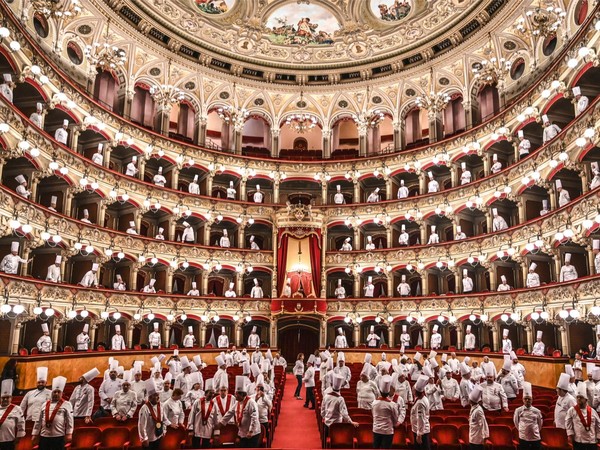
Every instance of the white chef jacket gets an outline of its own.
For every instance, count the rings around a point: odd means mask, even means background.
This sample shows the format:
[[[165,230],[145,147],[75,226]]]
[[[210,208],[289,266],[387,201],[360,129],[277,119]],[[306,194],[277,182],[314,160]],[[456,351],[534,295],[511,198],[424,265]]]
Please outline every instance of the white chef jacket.
[[[87,383],[83,385],[77,385],[74,389],[69,400],[72,405],[74,418],[91,417],[94,404],[94,398],[95,394],[94,389],[91,385]]]
[[[47,389],[37,390],[39,389],[33,389],[35,390],[28,391],[23,398],[20,404],[20,408],[21,408],[24,414],[27,421],[34,421],[38,419],[42,406],[46,404],[46,402],[50,400],[51,396],[51,390]]]
[[[374,285],[372,284],[366,284],[368,285],[364,286],[364,296],[367,297],[373,297],[374,293]]]
[[[236,190],[233,188],[227,188],[226,193],[226,194],[227,199],[235,199],[236,194]]]
[[[514,362],[511,368],[511,372],[514,376],[517,382],[518,388],[521,389],[523,388],[523,384],[525,380],[525,375],[526,371],[524,367],[521,363],[516,363],[515,365]]]
[[[519,150],[519,155],[521,156],[525,155],[529,153],[531,146],[531,142],[527,139],[522,139],[518,146]]]
[[[582,95],[577,102],[576,110],[575,112],[575,116],[579,115],[588,107],[589,101],[588,97]]]
[[[182,238],[181,236],[182,242],[195,242],[195,239],[194,230],[190,225],[190,227],[186,227],[183,229]]]
[[[544,356],[545,354],[545,344],[542,342],[535,342],[533,346],[532,355],[539,356]]]
[[[191,182],[190,184],[189,182],[188,189],[189,193],[199,195],[200,193],[200,189],[199,184],[195,183],[196,182]]]
[[[315,374],[314,367],[309,366],[304,373],[303,380],[305,387],[314,387],[315,385],[315,378],[314,380]]]
[[[339,333],[336,337],[334,346],[336,347],[334,348],[348,348],[348,346],[346,338],[344,335],[339,335]]]
[[[540,429],[542,428],[543,419],[540,410],[534,407],[527,408],[526,406],[521,406],[515,410],[513,418],[514,422],[519,434],[519,439],[527,441],[541,441]]]
[[[442,337],[440,333],[433,333],[431,336],[430,341],[430,345],[431,349],[437,349],[441,348],[442,341]]]
[[[467,350],[471,350],[475,349],[476,341],[475,335],[472,333],[468,334],[465,334],[464,347]]]
[[[139,171],[136,166],[133,162],[131,162],[127,164],[126,169],[126,175],[129,176],[136,176]]]
[[[217,407],[214,400],[208,401],[203,397],[196,400],[192,406],[188,420],[188,429],[192,431],[195,437],[199,437],[207,439],[211,439],[217,420]],[[204,419],[205,416],[207,419],[205,423]]]
[[[462,408],[469,406],[470,402],[469,396],[474,387],[473,383],[470,379],[462,378],[459,387],[460,395],[459,395]]]
[[[401,232],[401,233],[399,236],[399,244],[402,245],[409,245],[409,234],[406,232]]]
[[[89,334],[85,334],[82,332],[76,337],[77,349],[77,350],[82,351],[87,351],[89,348],[90,337]]]
[[[398,199],[407,198],[409,195],[409,189],[405,186],[401,186],[398,190],[397,197]]]
[[[501,292],[504,291],[509,291],[511,289],[510,285],[502,283],[499,285],[498,286],[497,291]]]
[[[254,286],[251,291],[251,298],[255,298],[262,299],[264,295],[263,292],[262,288],[259,286]]]
[[[460,388],[457,380],[453,378],[447,379],[449,378],[445,377],[441,381],[441,385],[444,399],[449,400],[458,400],[460,396]]]
[[[196,341],[196,339],[194,335],[192,334],[188,334],[184,336],[183,341],[183,345],[185,348],[189,348],[193,347]]]
[[[568,265],[570,266],[563,265],[561,268],[559,281],[564,282],[574,280],[578,278],[578,274],[574,266],[572,265]]]
[[[256,242],[252,241],[250,244],[250,249],[253,250],[260,250],[260,248]]]
[[[597,412],[593,409],[591,409],[592,416],[590,429],[586,430],[574,407],[569,409],[565,422],[565,425],[567,436],[573,436],[574,442],[585,444],[592,444],[596,445],[597,441],[600,436],[600,419]],[[582,411],[583,416],[587,418],[587,411]]]
[[[491,173],[494,174],[495,174],[501,171],[502,169],[502,163],[498,161],[496,161],[491,167]]]
[[[54,135],[55,139],[56,140],[60,143],[67,145],[68,135],[68,131],[61,127],[56,130]]]
[[[29,198],[31,194],[31,192],[22,185],[20,183],[16,188],[16,193],[21,196],[25,198]]]
[[[407,283],[402,283],[402,282],[398,285],[397,289],[398,293],[402,296],[409,296],[411,293],[410,285]]]
[[[439,236],[437,233],[433,233],[429,236],[428,245],[433,244],[438,244],[439,242]]]
[[[400,337],[401,343],[406,348],[410,347],[411,345],[411,339],[410,334],[406,333],[402,333]]]
[[[350,387],[351,373],[350,369],[348,366],[344,365],[344,366],[335,366],[333,372],[336,373],[341,376],[344,377],[345,381],[342,386],[342,389],[346,389]]]
[[[161,334],[158,332],[154,331],[149,334],[149,341],[148,339],[149,346],[156,347],[160,347],[161,343]]]
[[[461,185],[463,185],[467,184],[471,182],[471,178],[472,176],[470,171],[466,170],[462,172],[461,177]]]
[[[543,143],[545,143],[549,141],[555,137],[561,132],[561,128],[554,124],[552,124],[544,128],[543,133]]]
[[[185,412],[182,407],[182,401],[175,401],[170,397],[166,402],[162,403],[162,409],[164,414],[171,424],[183,425],[185,420]]]
[[[215,372],[215,374],[213,377],[213,384],[216,392],[221,386],[228,386],[228,375],[226,371],[220,368]]]
[[[230,246],[230,241],[228,237],[224,236],[220,238],[220,244],[219,242],[220,247],[225,248],[229,248]]]
[[[345,297],[346,292],[344,287],[343,286],[339,286],[335,289],[334,294],[338,299],[344,299]]]
[[[463,292],[466,293],[470,292],[473,290],[473,286],[474,287],[472,278],[468,277],[462,279],[463,288]]]
[[[226,424],[234,417],[238,428],[238,436],[245,439],[248,435],[253,436],[261,432],[261,426],[259,421],[258,408],[256,403],[251,397],[246,397],[243,402],[237,402],[234,408],[228,411],[220,421],[221,424]],[[238,417],[241,416],[241,421],[238,422]]]
[[[131,382],[130,391],[134,392],[136,395],[136,399],[138,406],[146,400],[146,386],[145,381],[139,380],[141,381],[133,381]]]
[[[103,165],[103,155],[100,153],[95,153],[92,157],[92,161],[97,164],[99,165]]]
[[[85,287],[97,287],[98,284],[97,275],[91,270],[87,272],[86,273],[82,279],[79,284]]]
[[[367,336],[366,340],[368,348],[369,347],[377,347],[377,344],[380,339],[380,338],[377,334],[373,333],[371,333]]]
[[[564,206],[570,202],[571,201],[570,196],[567,190],[563,188],[562,188],[559,194],[558,202],[560,207]]]
[[[103,381],[98,390],[98,395],[101,400],[100,405],[103,409],[109,409],[111,405],[108,399],[112,399],[117,391],[121,390],[122,379],[117,378],[114,380],[108,378]]]
[[[37,344],[37,346],[40,352],[44,353],[48,353],[52,351],[52,342],[50,336],[47,336],[43,335],[38,339]]]
[[[0,264],[0,271],[4,272],[7,274],[17,274],[19,266],[19,263],[27,263],[27,260],[22,258],[18,255],[7,254],[2,260]]]
[[[342,193],[338,192],[334,195],[334,203],[337,204],[345,204],[345,199]]]
[[[346,242],[344,242],[341,248],[341,251],[352,251],[353,249],[351,244]]]
[[[13,89],[6,83],[4,83],[0,85],[0,94],[6,98],[10,103],[13,103]]]
[[[124,350],[127,348],[126,347],[123,336],[115,334],[112,338],[111,341],[111,350]]]
[[[156,293],[154,286],[153,286],[148,285],[144,286],[141,292],[148,293]]]
[[[401,397],[405,405],[413,402],[414,401],[412,389],[407,379],[403,382],[397,382],[395,389],[395,393],[400,397]]]
[[[372,243],[367,243],[365,247],[365,250],[375,250],[375,244],[371,242]]]
[[[38,128],[42,128],[43,115],[38,113],[37,111],[36,111],[32,113],[29,118],[31,122],[37,126]]]
[[[372,409],[373,419],[373,433],[384,435],[393,435],[395,431],[395,426],[400,422],[399,409],[398,404],[394,402],[389,398],[380,398],[374,401]]]
[[[504,230],[508,228],[508,224],[502,216],[499,215],[493,218],[493,231],[499,231]]]
[[[229,340],[227,335],[221,334],[218,338],[218,339],[217,343],[219,348],[228,348],[229,346]]]
[[[378,202],[379,200],[379,195],[375,193],[372,193],[368,196],[367,201],[367,202],[371,203],[374,202]]]
[[[230,290],[228,289],[225,293],[224,297],[225,296],[227,298],[232,298],[236,297],[236,294],[234,290]]]
[[[439,192],[439,183],[435,180],[430,180],[428,183],[428,193],[432,193]]]
[[[60,283],[61,281],[61,275],[60,266],[57,267],[54,263],[48,267],[46,281],[50,281],[56,283]]]
[[[263,201],[264,195],[262,194],[263,193],[258,191],[253,194],[253,201],[256,203],[262,203]]]
[[[373,403],[379,395],[379,391],[374,381],[370,380],[366,382],[359,380],[356,387],[357,395],[357,399],[358,407],[367,410],[371,410],[373,406]]]
[[[483,388],[482,397],[482,403],[484,408],[489,411],[495,411],[509,407],[508,406],[507,397],[505,392],[503,388],[499,383],[495,382],[489,384],[486,382],[482,382],[481,387]]]
[[[455,235],[455,240],[462,240],[467,238],[466,234],[464,232],[460,232]]]
[[[424,391],[429,401],[430,406],[430,410],[444,410],[443,405],[441,389],[438,385],[430,383],[426,385]]]
[[[517,397],[518,391],[518,384],[516,379],[512,373],[509,373],[505,375],[501,375],[500,382],[508,399],[513,399]]]
[[[527,275],[527,279],[526,283],[527,287],[539,287],[540,285],[540,279],[538,274],[534,272],[532,273],[528,273]]]
[[[489,428],[486,420],[484,411],[481,405],[477,404],[471,406],[469,417],[469,443],[476,445],[483,445],[489,436]]]
[[[512,343],[510,339],[506,338],[507,339],[502,339],[501,344],[502,349],[502,353],[507,354],[509,354],[512,350]]]
[[[0,427],[0,442],[14,442],[16,438],[21,438],[25,436],[25,422],[21,408],[17,405],[12,405],[12,410],[7,416],[4,422]],[[5,407],[0,407],[0,417],[3,417],[6,411],[11,405]]]
[[[152,405],[148,402],[140,408],[138,422],[138,431],[141,443],[147,440],[152,443],[167,434],[168,427],[171,423],[168,420],[162,407],[161,410],[162,434],[159,436],[156,435],[156,424],[152,417],[149,407],[153,410],[155,415],[158,415],[158,405]]]
[[[260,346],[260,338],[258,334],[251,333],[248,338],[248,347],[251,348],[256,348]]]
[[[163,175],[159,174],[155,174],[157,175],[154,175],[153,180],[154,184],[158,186],[163,187],[165,186],[167,180],[166,179]]]
[[[413,432],[418,436],[422,436],[430,433],[430,428],[429,415],[430,405],[428,400],[426,396],[423,396],[415,402],[410,412],[410,418],[411,428]]]
[[[566,429],[566,419],[567,413],[571,408],[577,404],[576,400],[571,394],[567,393],[562,397],[557,397],[554,413],[554,419],[555,427]]]
[[[347,423],[352,422],[347,409],[344,398],[338,392],[330,392],[324,396],[321,405],[321,414],[325,425],[329,427],[334,423],[340,423],[345,422]]]
[[[61,401],[63,402],[50,403],[49,413],[51,417],[57,407],[59,408],[58,411],[49,427],[46,426],[46,413],[45,415],[46,404],[43,405],[40,411],[39,419],[34,424],[32,432],[32,436],[53,437],[59,437],[73,434],[74,424],[72,404],[67,401]]]

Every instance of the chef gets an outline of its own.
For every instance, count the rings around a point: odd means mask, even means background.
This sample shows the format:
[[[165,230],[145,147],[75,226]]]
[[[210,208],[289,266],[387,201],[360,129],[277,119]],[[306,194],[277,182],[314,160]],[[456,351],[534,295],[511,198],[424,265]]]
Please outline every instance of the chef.
[[[341,191],[341,185],[336,185],[336,192],[334,195],[334,203],[339,205],[344,204],[345,204],[345,199]]]
[[[264,194],[261,191],[260,185],[257,184],[256,187],[256,191],[253,195],[253,201],[256,203],[262,203],[264,198]]]
[[[91,224],[92,223],[89,219],[89,213],[88,209],[84,209],[83,212],[83,218],[81,219],[80,220],[85,223]]]
[[[431,227],[431,233],[427,244],[429,245],[433,244],[437,244],[440,242],[439,237],[436,231],[436,227],[437,226],[433,225]]]
[[[126,289],[126,285],[121,275],[117,274],[116,277],[116,281],[113,285],[113,288],[116,290],[121,291],[125,291]]]
[[[503,336],[501,344],[502,353],[505,354],[509,354],[512,350],[512,343],[508,336],[509,336],[509,330],[505,328],[504,330],[503,328]]]
[[[467,169],[466,162],[461,162],[461,171],[462,169],[461,178],[461,185],[464,185],[470,183],[472,177],[471,172]]]
[[[529,267],[529,268],[527,276],[526,285],[528,288],[535,287],[539,287],[540,285],[540,280],[539,275],[534,271],[537,267],[536,263],[532,262]]]
[[[52,343],[51,339],[49,335],[49,328],[47,323],[41,323],[41,327],[43,331],[43,335],[39,338],[37,342],[37,346],[38,350],[42,353],[50,353],[52,350]]]
[[[260,345],[260,337],[257,333],[257,327],[253,326],[250,334],[248,338],[248,347],[251,348],[258,348]]]
[[[566,189],[563,188],[561,180],[557,179],[556,181],[555,179],[555,184],[558,194],[558,199],[559,207],[562,207],[566,205],[571,201],[569,193]]]
[[[194,175],[193,181],[189,183],[188,187],[188,191],[190,194],[194,194],[199,195],[200,193],[200,188],[198,183],[198,179],[199,177],[197,173],[196,175]]]
[[[410,296],[411,294],[411,290],[410,286],[406,281],[406,275],[404,274],[402,275],[401,276],[401,282],[397,287],[397,292],[398,292],[400,296]]]
[[[260,299],[264,297],[263,291],[259,283],[258,279],[254,278],[253,280],[254,286],[252,287],[251,294],[251,298]]]
[[[159,165],[158,169],[158,173],[153,177],[153,181],[155,185],[160,187],[164,187],[167,181],[163,174],[163,167]]]
[[[73,414],[74,418],[84,419],[86,424],[92,424],[92,417],[91,419],[94,404],[95,390],[89,383],[101,373],[97,368],[93,368],[93,369],[83,374],[79,379],[79,384],[74,389],[69,400],[73,408]]]
[[[573,265],[571,265],[571,253],[565,253],[565,264],[561,267],[559,282],[571,281],[577,279],[578,275],[577,271]]]
[[[235,200],[236,194],[236,190],[234,187],[234,183],[235,182],[231,181],[229,182],[229,186],[226,191],[226,198],[230,200]]]
[[[110,403],[110,410],[112,417],[121,422],[124,422],[132,418],[136,410],[138,404],[137,399],[137,394],[131,389],[132,373],[131,369],[123,372],[123,377],[120,389],[115,392]]]
[[[462,229],[460,225],[459,224],[456,228],[455,240],[462,240],[467,238],[466,234],[462,231]]]
[[[345,336],[341,327],[339,327],[338,330],[338,334],[336,337],[334,346],[336,347],[334,348],[348,348],[348,345],[347,340]]]
[[[260,250],[260,248],[256,242],[255,241],[255,236],[253,235],[251,235],[249,239],[250,245],[250,249],[253,250]]]
[[[43,127],[43,117],[44,119],[43,110],[43,105],[41,102],[37,102],[36,107],[36,111],[31,114],[29,118],[31,122],[39,128],[42,129]]]
[[[121,334],[121,327],[118,323],[115,326],[115,336],[114,334],[111,340],[111,350],[115,351],[124,350],[126,349],[126,347],[123,336]]]
[[[367,297],[372,298],[374,295],[374,288],[372,276],[369,276],[367,280],[367,284],[363,287],[364,292],[364,296]]]
[[[68,119],[64,119],[62,127],[58,128],[55,132],[55,140],[62,144],[67,145],[68,135],[68,131],[67,131],[69,123]]]
[[[372,236],[367,236],[367,243],[364,249],[368,251],[375,250],[375,245],[372,240]]]
[[[219,246],[223,248],[229,248],[230,246],[230,241],[228,237],[228,233],[227,229],[223,229],[223,234],[219,242]]]
[[[471,325],[467,325],[466,327],[466,331],[464,343],[464,347],[466,351],[473,351],[475,350],[476,342],[476,338],[474,334],[472,333],[472,329]]]
[[[578,86],[574,86],[572,90],[575,102],[575,116],[578,116],[587,109],[589,102],[589,98],[581,94],[581,88]]]
[[[200,291],[197,288],[197,281],[196,283],[195,281],[191,283],[191,288],[188,292],[187,295],[190,296],[198,296],[200,295]]]
[[[508,225],[504,218],[498,214],[498,212],[497,208],[493,208],[492,210],[493,216],[493,231],[495,232],[504,230],[508,228]]]
[[[473,290],[474,286],[473,281],[471,277],[469,277],[468,270],[469,269],[463,269],[463,276],[462,281],[463,289],[463,293],[471,293]]]
[[[379,194],[380,188],[376,188],[368,197],[367,199],[367,203],[372,203],[379,202],[380,199]]]
[[[348,237],[345,239],[340,251],[352,251],[351,239],[352,238]]]
[[[236,293],[234,289],[235,283],[230,281],[228,290],[225,292],[224,296],[227,298],[234,298],[236,297]]]
[[[51,397],[41,409],[39,418],[34,424],[32,432],[32,438],[35,444],[39,444],[39,450],[56,450],[63,449],[66,443],[71,442],[74,427],[73,408],[70,402],[64,400],[62,396],[67,379],[61,375],[53,379]]]
[[[402,326],[402,333],[400,337],[401,345],[405,348],[410,348],[411,346],[411,338],[409,333],[408,332],[408,326],[404,324]]]
[[[261,434],[261,428],[258,416],[258,408],[255,401],[248,396],[247,387],[249,380],[244,376],[236,376],[235,385],[235,397],[237,402],[234,408],[230,409],[219,421],[219,426],[223,427],[233,418],[235,418],[235,422],[238,428],[238,436],[240,439],[240,446],[248,448],[258,448]]]
[[[140,441],[144,448],[158,449],[162,438],[167,432],[167,427],[171,424],[162,410],[156,385],[152,379],[146,381],[147,386],[146,388],[148,395],[148,401],[143,404],[139,411],[138,426],[138,432]]]
[[[544,144],[549,141],[553,139],[561,132],[561,128],[554,124],[550,121],[547,115],[543,115],[542,118],[544,128],[543,131],[543,142]]]
[[[405,185],[405,183],[403,179],[401,179],[400,182],[400,186],[398,190],[397,197],[399,199],[407,198],[409,195],[409,190]]]
[[[116,392],[121,389],[122,379],[117,377],[117,372],[119,368],[117,360],[111,359],[109,363],[108,374],[108,378],[105,378],[98,389],[98,393],[100,400],[99,409],[94,413],[93,418],[94,419],[111,415],[111,403]]]
[[[47,272],[46,281],[57,283],[61,283],[61,270],[60,270],[62,259],[62,255],[56,255],[54,264],[49,266]]]
[[[428,173],[429,180],[428,185],[428,193],[434,193],[439,192],[440,188],[439,184],[434,178],[433,174],[430,170]]]
[[[88,287],[98,287],[98,283],[97,274],[99,267],[98,263],[93,263],[92,266],[91,270],[87,272],[79,283],[81,286]]]
[[[126,169],[126,175],[129,176],[135,177],[138,173],[139,171],[136,165],[137,163],[137,156],[133,156],[130,162],[130,163],[127,164]]]
[[[21,174],[14,178],[17,182],[16,193],[22,197],[26,198],[27,200],[31,195],[31,191],[27,189],[27,181],[24,176]]]
[[[496,153],[493,154],[493,160],[492,158],[493,163],[491,167],[491,173],[494,174],[495,174],[501,171],[502,169],[502,163],[498,161],[498,157]]]
[[[337,286],[334,292],[335,297],[339,299],[344,299],[346,296],[346,291],[344,287],[342,285],[342,280],[340,279],[338,279]]]
[[[95,152],[92,156],[92,161],[95,163],[99,165],[103,165],[104,158],[103,155],[103,144],[99,142],[96,153]]]
[[[157,279],[151,278],[148,285],[144,286],[141,292],[148,293],[156,293],[155,284]]]
[[[221,334],[218,338],[217,345],[218,343],[218,348],[229,348],[229,340],[226,331],[226,329],[223,325],[221,328]]]
[[[566,419],[568,411],[578,403],[573,396],[568,393],[571,376],[565,373],[561,373],[558,381],[556,390],[558,395],[555,406],[554,413],[554,423],[555,427],[565,429],[566,427]]]
[[[195,243],[195,237],[194,230],[191,226],[187,221],[185,221],[181,224],[184,226],[183,232],[181,238],[182,242],[187,243]]]
[[[372,348],[376,348],[378,346],[378,342],[381,338],[375,333],[375,329],[374,325],[370,325],[370,332],[366,339],[367,346]]]
[[[511,289],[510,285],[507,284],[507,279],[505,275],[501,275],[501,283],[502,284],[498,285],[497,291],[501,292],[502,291],[508,291]]]
[[[40,412],[42,408],[51,397],[51,390],[46,388],[48,373],[48,367],[38,367],[36,372],[37,378],[36,377],[37,382],[36,389],[28,391],[23,398],[20,404],[20,406],[27,421],[37,421],[39,418]]]
[[[21,407],[12,403],[12,394],[14,387],[14,383],[12,379],[6,379],[2,381],[0,389],[0,449],[13,450],[21,438],[25,437],[25,420]]]
[[[403,223],[401,226],[401,231],[399,237],[399,245],[402,246],[408,246],[409,244],[409,235],[406,231],[406,227]]]
[[[518,137],[519,141],[518,145],[519,155],[519,159],[522,159],[528,156],[531,148],[531,144],[529,140],[524,137],[524,131],[522,130],[518,130]]]
[[[19,242],[14,240],[11,244],[11,253],[5,256],[0,263],[0,271],[1,271],[7,274],[11,274],[16,275],[18,271],[19,267],[19,263],[28,263],[33,259],[27,260],[22,258],[18,255],[19,249]]]
[[[533,346],[532,355],[537,356],[545,356],[545,345],[542,341],[543,332],[542,330],[538,330],[536,336],[536,341]]]
[[[78,351],[88,351],[89,349],[90,337],[88,333],[89,331],[89,324],[84,324],[82,331],[76,338],[77,348]]]
[[[438,332],[439,328],[438,324],[434,324],[432,330],[432,334],[430,340],[430,348],[434,350],[440,349],[442,346],[442,337],[440,333]]]
[[[159,331],[159,323],[154,321],[153,326],[153,330],[149,335],[148,344],[151,350],[152,349],[159,349],[161,345],[161,335]]]

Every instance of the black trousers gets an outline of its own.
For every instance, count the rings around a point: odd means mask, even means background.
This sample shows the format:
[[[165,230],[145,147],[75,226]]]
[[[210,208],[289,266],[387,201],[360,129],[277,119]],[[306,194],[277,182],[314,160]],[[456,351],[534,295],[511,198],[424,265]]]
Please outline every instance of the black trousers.
[[[519,439],[518,450],[540,450],[541,446],[541,442],[540,440],[536,441],[528,441],[521,439]]]
[[[373,448],[378,449],[387,449],[391,448],[393,440],[394,435],[392,434],[386,435],[373,432]]]
[[[97,411],[93,414],[92,419],[94,420],[99,418],[106,417],[111,415],[110,410],[111,409],[105,409],[101,406],[100,406]]]
[[[65,442],[64,435],[59,437],[40,437],[39,444],[39,450],[64,450]]]
[[[422,442],[420,445],[417,441],[417,434],[413,432],[414,438],[414,446],[415,450],[430,450],[431,448],[430,438],[429,433],[425,434],[421,436],[422,440]]]
[[[597,449],[597,445],[596,444],[592,444],[580,443],[574,441],[573,446],[573,450],[595,450]]]
[[[306,398],[304,406],[308,406],[310,402],[311,408],[315,408],[315,404],[314,387],[306,387]]]
[[[297,386],[295,392],[294,397],[299,397],[301,392],[302,382],[302,376],[300,375],[296,375],[297,382]]]
[[[195,448],[210,448],[211,446],[210,438],[204,438],[193,436],[192,439],[192,447]]]
[[[15,444],[14,442],[10,442],[6,441],[8,442],[0,442],[0,450],[14,450],[15,448]],[[21,439],[30,439],[30,437],[26,436]]]
[[[243,448],[258,448],[260,445],[260,438],[261,434],[259,433],[249,438],[241,438],[240,441],[240,447]]]
[[[151,450],[159,450],[160,446],[160,443],[162,439],[162,437],[152,442],[149,442],[149,446],[147,448]]]
[[[484,450],[485,446],[482,444],[469,444],[469,450]]]

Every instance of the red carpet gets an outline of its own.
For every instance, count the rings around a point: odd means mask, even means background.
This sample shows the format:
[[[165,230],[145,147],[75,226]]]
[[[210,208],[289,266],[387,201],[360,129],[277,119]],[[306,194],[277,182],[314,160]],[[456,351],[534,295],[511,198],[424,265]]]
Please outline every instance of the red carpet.
[[[305,448],[312,448],[316,449],[321,448],[320,436],[318,430],[315,411],[303,407],[304,401],[296,400],[293,395],[297,384],[295,377],[291,374],[287,374],[286,386],[284,395],[281,405],[281,411],[272,444],[272,448],[294,449]],[[303,387],[301,395],[305,399],[305,391]]]

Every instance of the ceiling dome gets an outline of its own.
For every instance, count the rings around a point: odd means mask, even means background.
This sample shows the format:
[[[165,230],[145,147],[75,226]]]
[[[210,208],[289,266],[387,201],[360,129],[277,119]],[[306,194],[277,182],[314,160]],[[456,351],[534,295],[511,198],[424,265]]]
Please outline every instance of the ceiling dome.
[[[177,39],[194,51],[222,58],[224,64],[236,63],[259,70],[263,68],[311,72],[369,65],[371,69],[377,62],[389,64],[392,58],[405,67],[424,61],[457,45],[471,33],[480,29],[504,5],[504,0],[491,0],[484,2],[469,0],[260,0],[251,1],[231,0],[161,0],[151,2],[140,0],[129,0],[128,7],[144,21],[169,36],[177,35]]]

